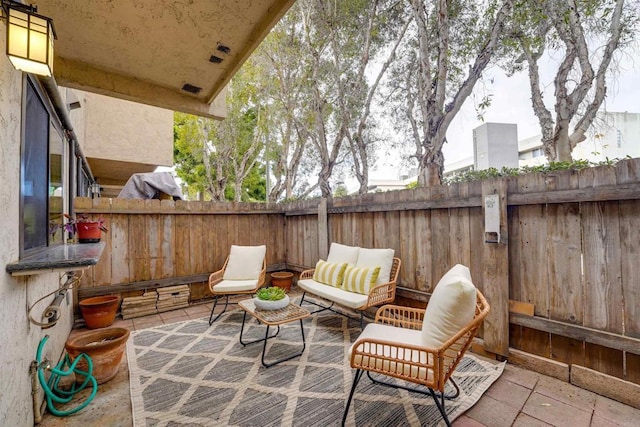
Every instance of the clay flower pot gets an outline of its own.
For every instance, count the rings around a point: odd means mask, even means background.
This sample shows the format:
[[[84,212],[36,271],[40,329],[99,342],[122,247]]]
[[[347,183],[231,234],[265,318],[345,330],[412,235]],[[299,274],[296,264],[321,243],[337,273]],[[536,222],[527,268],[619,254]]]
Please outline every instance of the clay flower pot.
[[[116,295],[111,295],[109,296],[104,296],[94,297],[82,300],[79,302],[80,310],[88,328],[91,329],[103,328],[109,326],[114,322],[116,314],[120,301],[120,296]]]
[[[116,376],[121,362],[129,335],[129,330],[122,328],[108,328],[82,333],[68,339],[64,345],[72,361],[82,353],[86,354],[91,358],[93,365],[93,369],[92,373],[99,385],[110,380]],[[76,367],[81,370],[86,371],[88,367],[83,357]],[[82,382],[85,377],[79,376],[76,381]]]
[[[95,243],[100,241],[101,239],[102,226],[101,223],[96,221],[97,222],[80,222],[76,224],[77,231],[78,235],[78,241],[81,243]]]
[[[271,275],[271,282],[272,286],[275,286],[283,289],[286,291],[290,291],[293,280],[293,273],[289,272],[272,272]]]

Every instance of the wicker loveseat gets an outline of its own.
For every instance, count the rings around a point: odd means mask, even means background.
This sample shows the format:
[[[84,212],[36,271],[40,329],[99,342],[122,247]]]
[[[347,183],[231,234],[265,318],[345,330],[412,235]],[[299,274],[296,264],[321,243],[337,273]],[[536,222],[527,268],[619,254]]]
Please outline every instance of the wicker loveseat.
[[[319,307],[314,313],[325,310],[333,310],[334,304],[359,311],[361,326],[363,325],[363,314],[366,309],[394,301],[397,281],[401,263],[401,259],[394,257],[394,249],[371,249],[355,247],[332,243],[327,261],[320,260],[315,269],[305,270],[301,274],[297,284],[304,292],[300,304],[306,301]],[[331,302],[329,306],[322,305],[310,300],[304,300],[308,293]]]

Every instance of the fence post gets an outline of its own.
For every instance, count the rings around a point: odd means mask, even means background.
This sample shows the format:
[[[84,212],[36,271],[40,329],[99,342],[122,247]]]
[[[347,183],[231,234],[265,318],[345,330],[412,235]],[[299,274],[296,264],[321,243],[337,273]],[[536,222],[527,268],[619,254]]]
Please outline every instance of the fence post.
[[[484,322],[484,342],[485,350],[503,356],[508,356],[509,342],[509,282],[507,208],[507,179],[497,179],[482,181],[482,200],[483,214],[486,226],[491,227],[491,223],[497,221],[496,214],[499,213],[499,237],[497,241],[489,237],[490,233],[483,233],[485,240],[482,245],[483,275],[483,292],[490,305],[491,309]],[[499,211],[492,210],[490,205],[497,200],[486,196],[496,196],[499,204]],[[491,217],[487,219],[487,214]]]
[[[328,253],[328,224],[327,203],[327,199],[322,197],[318,206],[318,252],[320,259],[327,259]]]

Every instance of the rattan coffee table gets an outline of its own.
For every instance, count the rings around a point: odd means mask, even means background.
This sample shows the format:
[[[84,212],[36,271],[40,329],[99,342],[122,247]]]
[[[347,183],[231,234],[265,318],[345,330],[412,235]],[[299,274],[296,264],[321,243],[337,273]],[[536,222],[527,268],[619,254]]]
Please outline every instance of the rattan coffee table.
[[[258,342],[264,342],[261,360],[264,367],[269,367],[302,355],[306,346],[302,320],[310,315],[309,311],[292,303],[281,309],[268,311],[266,310],[256,309],[253,299],[246,299],[237,303],[244,312],[239,341],[244,346]],[[267,340],[277,336],[280,330],[280,325],[295,321],[299,319],[302,339],[302,350],[299,352],[281,359],[266,363],[265,358]],[[254,317],[261,323],[266,325],[266,329],[265,338],[255,340],[244,343],[242,339],[247,313]],[[269,330],[270,326],[277,326],[277,332],[273,335],[269,337]]]

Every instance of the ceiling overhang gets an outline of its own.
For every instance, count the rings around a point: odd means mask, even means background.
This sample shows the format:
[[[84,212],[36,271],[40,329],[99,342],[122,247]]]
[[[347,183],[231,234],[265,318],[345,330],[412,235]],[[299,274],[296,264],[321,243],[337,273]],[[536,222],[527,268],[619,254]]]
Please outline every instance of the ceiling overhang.
[[[53,19],[57,34],[55,45],[54,76],[59,85],[129,100],[172,110],[217,118],[224,117],[224,100],[218,98],[229,81],[277,22],[290,7],[295,0],[191,0],[187,1],[165,0],[144,0],[130,1],[94,0],[90,2],[71,0],[36,0],[39,13]],[[201,89],[198,93],[191,93],[182,89],[187,84]],[[215,55],[221,62],[209,61]]]

